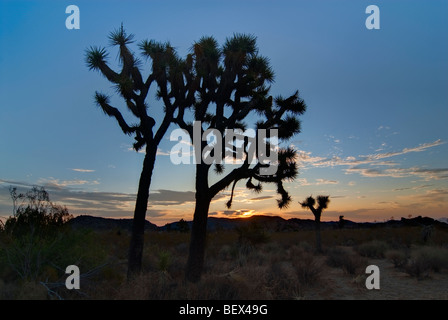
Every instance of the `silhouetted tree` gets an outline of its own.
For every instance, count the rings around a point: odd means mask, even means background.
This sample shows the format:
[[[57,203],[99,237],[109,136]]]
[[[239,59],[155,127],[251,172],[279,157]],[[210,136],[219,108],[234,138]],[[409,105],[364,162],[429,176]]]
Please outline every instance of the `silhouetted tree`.
[[[340,229],[344,228],[346,221],[347,220],[345,220],[343,215],[342,215],[340,216],[339,217],[338,226]]]
[[[296,117],[305,112],[306,106],[298,91],[288,98],[278,97],[274,99],[269,93],[274,74],[267,58],[259,55],[255,36],[236,34],[228,39],[221,48],[213,37],[203,37],[192,46],[192,53],[186,58],[193,65],[192,76],[197,84],[198,97],[192,107],[193,119],[201,123],[200,137],[209,129],[217,129],[224,139],[228,129],[238,129],[245,130],[248,126],[243,121],[248,119],[251,112],[259,116],[255,126],[258,138],[258,129],[278,129],[278,141],[286,141],[300,132],[300,122]],[[225,156],[224,151],[212,164],[197,160],[195,182],[196,202],[191,234],[190,250],[186,270],[186,279],[195,282],[199,280],[203,269],[206,237],[206,230],[209,207],[212,199],[221,191],[231,185],[231,194],[226,206],[230,208],[236,184],[241,180],[245,180],[247,188],[256,192],[262,192],[262,183],[275,183],[280,197],[278,204],[279,208],[287,207],[291,199],[282,182],[293,180],[298,173],[296,161],[296,151],[289,147],[279,150],[277,163],[264,163],[257,157],[253,163],[249,161],[250,143],[245,139],[243,149],[245,160],[238,166],[226,174],[222,161]],[[180,108],[175,121],[180,127],[188,132],[190,138],[194,141],[193,123],[187,123],[184,118],[185,110]],[[213,164],[215,174],[225,176],[210,185],[209,180],[210,169]],[[204,140],[201,146],[195,146],[196,159],[200,159],[207,146]],[[263,174],[262,170],[270,165],[276,165],[277,170],[271,174]],[[263,142],[268,150],[272,141],[269,137]],[[234,147],[230,147],[233,158],[238,157]],[[214,149],[210,155],[216,156]],[[259,150],[263,149],[258,145]]]
[[[177,230],[181,232],[185,232],[185,233],[190,231],[190,226],[189,228],[188,222],[183,219],[180,219],[176,224]]]
[[[33,186],[30,190],[25,193],[18,193],[16,187],[9,187],[10,195],[13,202],[13,215],[6,220],[4,224],[4,230],[15,237],[20,237],[29,235],[36,236],[40,236],[44,237],[53,235],[57,228],[63,225],[73,217],[68,211],[67,208],[53,203],[50,199],[48,192],[42,187]]]
[[[108,54],[105,48],[93,46],[86,50],[86,63],[90,70],[97,70],[111,82],[115,85],[116,90],[123,99],[130,113],[138,119],[138,123],[130,125],[118,109],[110,105],[110,100],[108,96],[99,92],[95,92],[95,101],[105,114],[116,119],[122,131],[127,135],[134,135],[135,142],[133,146],[137,152],[145,147],[145,155],[139,181],[133,221],[132,233],[129,250],[128,271],[128,278],[141,271],[144,236],[144,226],[152,175],[158,146],[173,119],[175,111],[181,106],[185,107],[193,102],[195,93],[189,73],[190,68],[187,62],[177,57],[175,50],[169,43],[162,43],[151,40],[146,40],[139,43],[139,48],[143,57],[151,62],[151,71],[145,79],[140,70],[142,62],[132,53],[128,47],[133,41],[134,35],[126,33],[123,26],[109,34],[110,44],[119,48],[119,61],[121,65],[121,71],[117,72],[111,69],[107,62]],[[147,113],[149,108],[146,100],[152,84],[157,86],[157,98],[162,100],[164,105],[164,112],[163,119],[157,129],[155,119]]]
[[[316,200],[311,196],[307,198],[302,202],[299,202],[303,208],[309,208],[312,212],[315,218],[316,245],[316,249],[318,252],[322,252],[321,240],[320,223],[322,211],[327,208],[330,201],[328,196],[319,195],[317,198],[317,202],[318,206],[315,209]]]

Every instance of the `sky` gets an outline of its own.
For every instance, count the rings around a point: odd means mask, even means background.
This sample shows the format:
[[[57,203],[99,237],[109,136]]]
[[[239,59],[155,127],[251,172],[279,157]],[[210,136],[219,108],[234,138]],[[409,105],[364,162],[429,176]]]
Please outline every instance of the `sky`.
[[[256,35],[260,54],[268,57],[276,76],[270,94],[288,96],[299,90],[308,107],[302,119],[302,132],[289,141],[299,154],[299,174],[296,180],[285,185],[294,200],[288,208],[280,210],[276,207],[275,185],[265,185],[262,194],[251,193],[242,182],[237,186],[232,208],[225,208],[230,193],[227,189],[213,198],[209,217],[246,217],[256,214],[279,215],[285,218],[312,219],[312,213],[300,207],[299,202],[311,195],[329,195],[331,201],[321,220],[337,220],[340,215],[351,221],[382,221],[422,215],[438,219],[448,216],[448,20],[448,1],[379,0],[303,1],[266,0],[193,1],[33,1],[1,0],[0,9],[0,217],[12,215],[11,185],[24,192],[35,185],[45,187],[54,203],[67,206],[71,213],[117,218],[132,218],[143,155],[132,150],[133,138],[123,134],[115,120],[106,116],[94,103],[95,90],[111,95],[111,105],[125,111],[125,105],[108,81],[97,72],[88,70],[84,60],[85,50],[91,45],[107,47],[111,67],[118,68],[117,50],[108,43],[108,35],[122,24],[128,33],[134,34],[136,42],[147,39],[170,42],[184,58],[193,44],[203,36],[214,36],[221,45],[236,32]],[[194,165],[171,163],[169,153],[175,142],[169,140],[170,133],[177,128],[173,124],[160,145],[152,181],[147,219],[159,226],[182,219],[192,220],[194,205]],[[379,29],[368,29],[366,8],[373,4],[379,8]],[[79,29],[67,29],[68,5],[79,7]],[[150,114],[160,119],[162,106],[153,95],[148,98]],[[135,42],[131,49],[139,55]],[[130,113],[122,112],[131,123]]]

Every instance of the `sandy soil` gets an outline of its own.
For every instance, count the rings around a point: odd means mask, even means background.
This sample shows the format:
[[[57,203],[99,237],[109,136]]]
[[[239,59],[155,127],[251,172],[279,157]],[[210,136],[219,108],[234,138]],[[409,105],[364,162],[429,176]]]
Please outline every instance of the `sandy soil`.
[[[378,266],[380,270],[380,289],[367,289],[365,285],[365,280],[368,275],[355,277],[346,273],[340,268],[333,268],[326,266],[322,276],[322,284],[312,288],[307,288],[304,293],[303,299],[348,300],[448,300],[448,273],[431,273],[430,277],[421,280],[411,277],[407,274],[396,269],[391,262],[385,259],[369,259],[369,263]]]

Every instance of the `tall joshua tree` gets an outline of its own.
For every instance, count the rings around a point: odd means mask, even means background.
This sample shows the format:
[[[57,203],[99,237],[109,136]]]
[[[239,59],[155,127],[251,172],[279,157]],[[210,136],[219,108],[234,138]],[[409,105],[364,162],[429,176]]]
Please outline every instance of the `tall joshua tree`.
[[[138,186],[128,260],[128,279],[141,270],[143,246],[144,242],[144,226],[152,174],[156,157],[157,148],[173,119],[175,111],[180,107],[184,108],[192,103],[195,91],[192,84],[191,77],[183,77],[183,74],[189,74],[188,64],[177,56],[170,44],[147,40],[140,42],[139,48],[143,57],[151,61],[151,71],[145,79],[140,69],[142,63],[129,48],[130,44],[134,42],[132,33],[128,35],[122,26],[109,34],[110,45],[118,47],[121,70],[116,72],[110,68],[107,61],[108,53],[104,47],[92,46],[86,50],[85,60],[89,70],[97,70],[111,82],[115,85],[117,93],[123,98],[127,108],[138,122],[131,125],[125,120],[119,109],[111,106],[109,97],[103,93],[95,92],[95,101],[105,114],[115,119],[125,135],[133,135],[135,140],[133,147],[137,152],[145,147],[145,155]],[[157,97],[164,102],[164,116],[158,127],[154,118],[148,114],[148,105],[146,101],[151,85],[157,85]]]
[[[195,102],[191,107],[194,120],[200,122],[199,133],[200,138],[210,129],[216,129],[224,139],[229,129],[246,129],[248,125],[242,121],[248,119],[251,112],[258,116],[255,126],[258,138],[259,129],[276,130],[279,142],[286,141],[296,134],[300,132],[300,122],[296,117],[305,112],[306,106],[298,91],[288,98],[278,97],[274,99],[269,93],[274,74],[267,58],[259,55],[255,37],[250,35],[236,34],[232,37],[228,38],[221,49],[214,37],[203,37],[193,45],[192,52],[187,59],[193,66],[193,74],[196,82],[198,94]],[[211,200],[221,191],[231,185],[231,194],[226,206],[230,208],[236,184],[245,179],[247,188],[256,192],[262,192],[262,183],[275,183],[280,197],[277,201],[280,208],[287,207],[291,199],[282,182],[294,179],[298,173],[296,161],[296,151],[289,147],[279,150],[277,163],[267,163],[257,158],[253,161],[249,161],[250,146],[246,138],[243,148],[245,159],[231,170],[225,170],[222,161],[226,155],[222,152],[218,157],[215,149],[209,153],[214,157],[214,162],[206,161],[196,161],[196,174],[195,178],[196,200],[186,272],[186,279],[196,283],[201,277],[204,261],[207,219]],[[195,129],[193,123],[188,123],[184,118],[186,108],[180,108],[174,121],[189,134],[191,139],[195,141]],[[195,146],[196,160],[200,159],[209,146],[199,138],[202,142]],[[214,173],[223,177],[209,185],[210,168],[214,165]],[[262,172],[270,165],[276,165],[276,170],[267,174]],[[265,149],[270,149],[271,138],[263,141]],[[230,150],[233,157],[237,157],[234,146]],[[258,150],[264,146],[257,145]]]
[[[316,250],[320,253],[322,250],[321,242],[320,221],[323,210],[327,208],[330,201],[329,196],[318,195],[317,198],[317,204],[318,204],[317,208],[315,207],[316,201],[312,196],[306,198],[303,202],[299,202],[303,208],[309,208],[312,212],[315,218],[316,245]]]

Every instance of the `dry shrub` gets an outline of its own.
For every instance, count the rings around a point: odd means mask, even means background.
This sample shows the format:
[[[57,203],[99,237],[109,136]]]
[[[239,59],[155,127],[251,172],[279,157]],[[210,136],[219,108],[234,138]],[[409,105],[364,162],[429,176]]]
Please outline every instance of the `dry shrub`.
[[[291,247],[289,251],[290,258],[292,265],[295,270],[297,278],[301,285],[306,286],[311,286],[319,282],[322,271],[323,266],[319,263],[314,255],[307,246],[300,245]]]
[[[29,282],[24,282],[20,287],[16,294],[15,299],[20,300],[46,300],[47,298],[47,291],[45,287],[41,284],[36,282],[31,281]]]
[[[305,286],[310,286],[314,285],[319,282],[322,272],[322,264],[318,263],[314,255],[308,252],[304,252],[302,256],[297,258],[293,259],[293,265],[295,269],[297,277],[300,283]]]
[[[332,267],[341,268],[350,275],[354,275],[360,272],[360,270],[367,266],[367,261],[365,258],[361,257],[357,254],[351,253],[346,249],[339,247],[330,248],[327,252],[327,256],[326,261],[327,265]]]
[[[293,267],[290,262],[284,261],[274,261],[268,268],[266,276],[266,287],[271,293],[275,299],[290,299],[295,296],[296,296],[298,291],[300,291],[299,285],[296,273]]]
[[[172,292],[174,288],[174,282],[170,275],[166,272],[148,272],[135,277],[132,281],[124,282],[118,290],[115,298],[121,300],[145,300],[152,299],[156,300],[161,299],[172,299]]]
[[[429,246],[425,246],[416,249],[411,255],[409,261],[405,267],[405,271],[411,276],[416,278],[421,279],[429,277],[431,271],[435,272],[439,272],[443,269],[448,267],[448,249],[441,247]]]
[[[378,240],[371,240],[373,241],[366,242],[361,244],[356,247],[356,250],[361,256],[373,258],[384,258],[386,252],[388,248],[388,246],[386,242]]]
[[[235,228],[238,235],[238,240],[241,244],[248,243],[252,245],[257,245],[266,243],[270,241],[270,236],[265,229],[261,226],[255,223],[252,223],[248,225]]]
[[[395,268],[401,268],[405,267],[408,261],[409,257],[407,253],[402,250],[397,250],[393,249],[395,250],[390,250],[386,251],[385,256],[385,257],[393,263]]]

